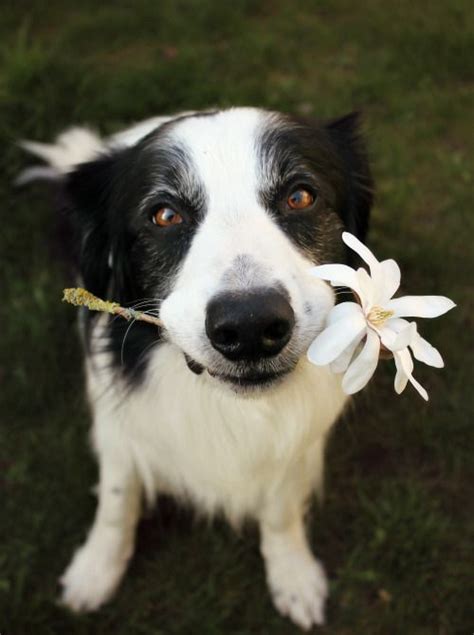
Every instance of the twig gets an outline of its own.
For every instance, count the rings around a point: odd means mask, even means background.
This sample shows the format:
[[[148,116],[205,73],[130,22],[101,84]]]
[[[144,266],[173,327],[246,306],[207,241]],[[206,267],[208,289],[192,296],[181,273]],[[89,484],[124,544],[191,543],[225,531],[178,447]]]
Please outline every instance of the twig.
[[[64,301],[76,306],[83,306],[93,311],[106,312],[112,314],[119,315],[129,321],[134,319],[152,324],[159,327],[163,327],[163,322],[158,318],[149,315],[149,314],[129,308],[122,307],[117,302],[105,301],[97,297],[83,288],[69,288],[63,290],[63,301]]]

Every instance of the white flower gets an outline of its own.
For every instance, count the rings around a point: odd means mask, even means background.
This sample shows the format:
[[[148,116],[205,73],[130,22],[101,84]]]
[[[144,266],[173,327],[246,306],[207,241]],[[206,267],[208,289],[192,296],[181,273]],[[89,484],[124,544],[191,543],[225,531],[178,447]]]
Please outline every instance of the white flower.
[[[322,366],[329,364],[333,373],[345,372],[342,383],[343,390],[348,394],[356,393],[366,385],[374,373],[378,362],[381,344],[393,354],[396,366],[395,391],[401,394],[409,380],[424,399],[428,400],[427,392],[412,375],[413,367],[412,353],[417,360],[438,368],[444,366],[443,359],[437,350],[418,334],[416,323],[402,319],[408,316],[430,318],[439,316],[456,306],[451,300],[442,296],[408,296],[393,298],[400,285],[400,270],[396,262],[391,259],[379,262],[368,248],[349,232],[343,232],[342,240],[370,266],[370,276],[364,268],[355,270],[346,265],[331,264],[314,267],[310,272],[319,278],[328,281],[333,285],[352,288],[361,303],[347,301],[336,305],[329,313],[326,328],[315,338],[308,351],[308,358],[312,363]],[[365,343],[356,356],[356,352],[365,337]]]

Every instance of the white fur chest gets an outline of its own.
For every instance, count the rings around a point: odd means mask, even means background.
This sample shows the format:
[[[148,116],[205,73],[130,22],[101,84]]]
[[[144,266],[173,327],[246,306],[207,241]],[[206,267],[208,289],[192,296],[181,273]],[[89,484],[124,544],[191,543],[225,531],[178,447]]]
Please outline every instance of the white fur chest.
[[[190,372],[180,351],[171,344],[161,344],[152,358],[144,385],[124,395],[123,388],[115,385],[113,389],[103,390],[112,381],[108,371],[98,372],[88,365],[89,394],[96,414],[93,432],[95,447],[99,454],[117,448],[117,458],[131,456],[139,473],[149,499],[157,492],[164,492],[190,500],[206,513],[222,511],[232,520],[236,521],[246,515],[254,515],[272,489],[283,482],[312,481],[318,469],[311,460],[313,451],[320,452],[324,435],[340,413],[346,399],[341,390],[339,379],[324,369],[316,368],[302,359],[295,371],[282,384],[258,396],[241,397],[224,387],[206,373],[198,377]]]

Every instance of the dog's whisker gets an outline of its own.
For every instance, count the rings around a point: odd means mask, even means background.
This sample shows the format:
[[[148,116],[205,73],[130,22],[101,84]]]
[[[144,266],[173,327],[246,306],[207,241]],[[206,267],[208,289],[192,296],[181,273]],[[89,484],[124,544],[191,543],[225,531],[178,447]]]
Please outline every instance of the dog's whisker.
[[[157,307],[159,302],[158,300],[154,301],[146,300],[142,300],[144,301],[139,302],[129,305],[128,309],[129,308],[137,309],[141,307],[146,306]]]

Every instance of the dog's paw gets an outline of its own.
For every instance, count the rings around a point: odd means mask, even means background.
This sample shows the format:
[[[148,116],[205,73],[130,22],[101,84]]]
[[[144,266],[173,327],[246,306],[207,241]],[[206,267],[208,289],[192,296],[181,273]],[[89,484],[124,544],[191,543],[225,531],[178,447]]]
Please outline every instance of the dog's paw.
[[[324,569],[312,555],[304,551],[282,554],[267,561],[267,579],[274,605],[281,614],[288,617],[296,624],[304,630],[308,630],[315,625],[322,625],[324,621],[324,613],[325,603],[328,593],[328,584]]]
[[[58,603],[75,612],[85,612],[97,610],[113,596],[122,578],[126,568],[129,554],[111,554],[109,550],[99,549],[97,545],[87,543],[75,553],[70,564],[59,581],[62,587],[62,593]]]

